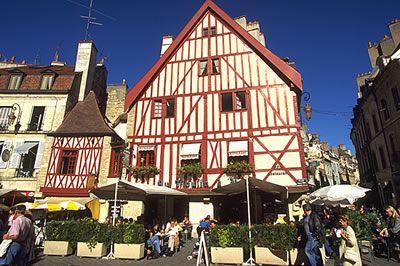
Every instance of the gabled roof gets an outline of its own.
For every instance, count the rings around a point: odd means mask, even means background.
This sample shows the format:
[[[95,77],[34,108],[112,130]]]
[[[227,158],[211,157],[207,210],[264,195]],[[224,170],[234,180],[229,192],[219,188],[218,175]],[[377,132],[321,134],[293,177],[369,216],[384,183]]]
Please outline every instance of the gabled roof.
[[[116,133],[106,124],[98,106],[98,102],[95,93],[92,91],[90,91],[83,101],[77,103],[66,117],[62,123],[59,127],[54,133],[49,135],[58,136],[107,136],[116,135]]]
[[[236,34],[262,59],[276,72],[278,76],[284,80],[291,88],[302,90],[302,79],[300,73],[298,72],[281,59],[274,54],[261,44],[227,14],[214,3],[210,0],[206,0],[206,1],[180,33],[167,50],[156,63],[128,93],[125,100],[125,111],[135,104],[138,99],[144,92],[148,85],[152,82],[163,67],[174,54],[182,42],[187,38],[191,31],[206,12],[211,11],[221,20],[229,26],[235,34]]]

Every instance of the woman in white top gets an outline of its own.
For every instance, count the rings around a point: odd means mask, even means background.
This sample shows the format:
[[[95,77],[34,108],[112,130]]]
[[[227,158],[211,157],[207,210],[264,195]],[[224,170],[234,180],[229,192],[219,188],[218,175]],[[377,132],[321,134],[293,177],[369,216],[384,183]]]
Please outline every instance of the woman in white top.
[[[341,233],[341,244],[339,248],[340,260],[343,266],[361,266],[362,264],[360,253],[355,233],[351,226],[351,221],[348,215],[342,215],[339,220],[340,224],[342,225],[343,229]]]
[[[174,251],[175,239],[178,234],[178,229],[174,221],[171,221],[170,226],[171,227],[167,228],[166,233],[169,237],[168,246],[169,250],[170,248],[171,254]]]

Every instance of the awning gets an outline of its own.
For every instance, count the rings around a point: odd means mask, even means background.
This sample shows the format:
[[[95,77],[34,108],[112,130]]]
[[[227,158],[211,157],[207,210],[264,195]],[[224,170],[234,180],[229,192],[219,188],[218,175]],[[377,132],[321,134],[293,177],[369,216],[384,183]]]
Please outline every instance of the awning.
[[[248,156],[248,141],[232,141],[230,142],[229,143],[229,156]]]
[[[32,148],[38,145],[38,143],[25,143],[19,146],[14,149],[14,152],[20,154],[27,154],[31,148]]]
[[[15,193],[15,197],[24,198],[26,198],[26,196],[22,194],[15,189],[0,189],[0,198],[13,197],[14,197],[14,193]]]
[[[186,143],[188,144],[183,144],[180,155],[181,159],[190,159],[188,160],[195,159],[199,159],[200,153],[200,149],[201,143]]]
[[[268,193],[275,194],[276,197],[282,200],[286,200],[288,196],[287,189],[285,186],[278,185],[270,182],[250,177],[249,178],[249,189],[254,188]],[[213,189],[212,192],[220,193],[228,195],[232,195],[241,193],[246,192],[246,181],[247,180],[243,179],[238,182]]]
[[[117,196],[118,200],[143,200],[145,196],[153,195],[176,196],[183,196],[187,195],[186,193],[172,189],[167,187],[159,186],[137,183],[133,183],[125,181],[118,181],[118,194]],[[106,199],[110,200],[114,199],[115,195],[115,188],[116,186],[115,183],[108,185],[91,190],[90,193],[96,196],[101,199]]]
[[[139,145],[138,147],[138,151],[154,151],[155,149],[155,145]]]

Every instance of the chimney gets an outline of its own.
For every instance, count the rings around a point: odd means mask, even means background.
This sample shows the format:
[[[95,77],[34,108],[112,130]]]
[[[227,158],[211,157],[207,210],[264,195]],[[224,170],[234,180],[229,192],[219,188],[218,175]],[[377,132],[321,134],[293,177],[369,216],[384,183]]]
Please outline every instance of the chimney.
[[[65,66],[66,64],[66,62],[59,62],[59,57],[58,53],[55,57],[55,59],[56,60],[52,61],[51,65],[54,66]]]
[[[13,55],[10,62],[13,63],[14,63],[15,59],[15,55],[14,57]]]
[[[82,72],[81,84],[80,85],[78,101],[82,101],[92,88],[93,84],[94,72],[96,65],[97,49],[92,41],[81,41],[78,45],[77,57],[76,62],[75,68],[75,72]]]
[[[245,15],[243,15],[234,19],[240,26],[246,30],[247,24],[247,19]]]
[[[162,56],[172,43],[174,40],[173,36],[163,36],[162,46],[161,49],[161,53],[160,57]]]
[[[395,19],[390,25],[389,23],[389,27],[394,43],[394,47],[397,47],[399,45],[400,41],[400,21],[397,19]]]

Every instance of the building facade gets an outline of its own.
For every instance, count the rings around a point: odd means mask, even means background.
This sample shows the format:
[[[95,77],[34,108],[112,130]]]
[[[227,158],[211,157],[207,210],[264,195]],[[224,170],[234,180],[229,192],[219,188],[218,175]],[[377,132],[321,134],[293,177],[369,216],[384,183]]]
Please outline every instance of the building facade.
[[[396,137],[400,132],[400,123],[399,119],[400,101],[399,95],[400,91],[399,64],[400,54],[399,50],[400,38],[400,21],[396,20],[389,24],[389,27],[392,37],[385,36],[378,44],[370,44],[368,50],[373,71],[363,74],[357,76],[358,92],[358,97],[357,104],[354,108],[354,117],[352,120],[352,125],[351,138],[354,144],[359,165],[362,185],[373,188],[374,197],[380,199],[380,205],[393,204],[398,203],[400,187],[399,179],[400,161],[399,157],[400,145]]]
[[[174,41],[171,36],[164,37],[161,57],[149,71],[127,94],[125,108],[128,113],[128,140],[135,154],[130,165],[134,167],[140,166],[153,165],[159,168],[159,173],[143,182],[156,186],[166,186],[187,192],[189,195],[184,204],[176,209],[174,215],[180,215],[176,212],[179,208],[195,223],[208,214],[219,217],[229,208],[229,204],[213,196],[212,189],[229,184],[233,181],[224,173],[224,169],[230,162],[241,161],[254,163],[255,169],[253,176],[259,179],[288,187],[292,204],[307,188],[303,149],[300,135],[299,112],[300,95],[302,90],[301,76],[293,67],[267,49],[258,22],[247,23],[245,16],[234,20],[211,1],[207,0]],[[188,179],[179,175],[177,170],[180,166],[192,163],[200,163],[206,171],[195,179]],[[129,173],[128,180],[134,182],[142,182]],[[263,205],[261,198],[256,198],[261,212]]]

